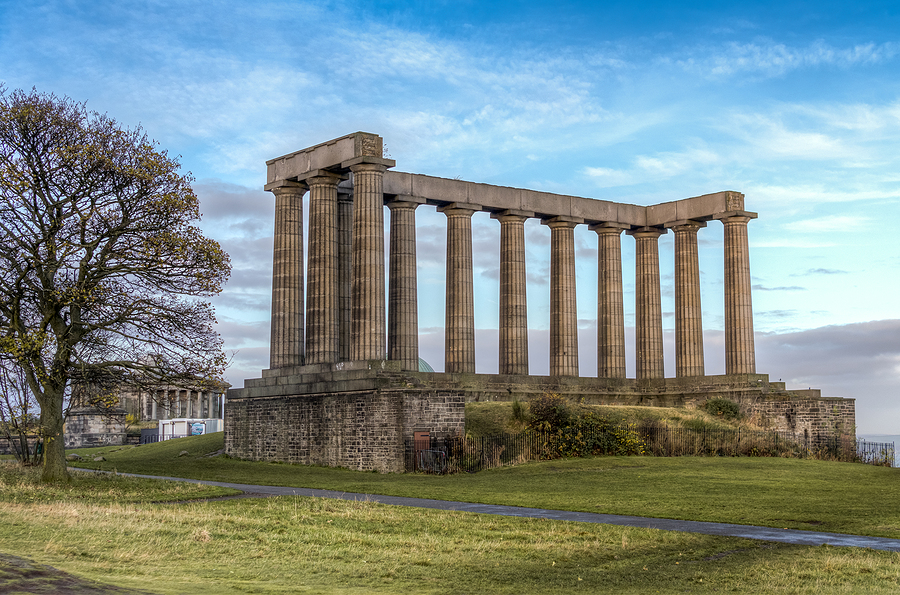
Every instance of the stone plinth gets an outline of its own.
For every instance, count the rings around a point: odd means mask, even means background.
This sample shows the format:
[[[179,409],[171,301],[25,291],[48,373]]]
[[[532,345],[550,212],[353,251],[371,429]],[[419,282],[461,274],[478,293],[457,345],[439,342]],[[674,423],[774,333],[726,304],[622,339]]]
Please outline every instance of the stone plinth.
[[[559,394],[574,402],[608,405],[698,407],[711,398],[725,398],[739,403],[744,412],[769,421],[773,429],[809,430],[811,438],[853,434],[853,399],[825,399],[811,394],[786,391],[782,383],[769,383],[767,375],[749,374],[644,380],[555,376],[425,373],[400,370],[400,363],[382,360],[301,366],[265,371],[262,378],[245,381],[245,388],[228,390],[226,413],[226,453],[237,458],[316,464],[386,472],[402,471],[404,464],[404,445],[420,430],[437,437],[449,437],[464,431],[465,401],[526,401],[549,392]]]

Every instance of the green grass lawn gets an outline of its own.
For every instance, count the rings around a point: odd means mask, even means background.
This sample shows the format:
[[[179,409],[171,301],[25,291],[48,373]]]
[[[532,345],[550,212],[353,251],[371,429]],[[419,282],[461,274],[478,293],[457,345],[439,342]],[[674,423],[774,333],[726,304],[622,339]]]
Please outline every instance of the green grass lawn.
[[[44,489],[35,473],[0,464],[0,551],[46,564],[84,580],[152,593],[436,593],[511,593],[517,595],[556,593],[896,593],[900,587],[900,554],[847,548],[797,546],[655,530],[403,508],[376,504],[297,497],[192,502],[173,504],[150,502],[165,496],[178,500],[196,497],[198,486],[186,486],[187,493],[170,491],[170,485],[113,476],[78,477],[71,487]],[[28,583],[3,567],[0,556],[0,592],[27,592]]]
[[[87,451],[84,455],[103,453],[107,462],[85,462],[82,466],[108,470],[233,482],[302,487],[556,509],[723,522],[900,538],[900,470],[850,463],[776,458],[664,457],[594,457],[529,463],[472,474],[437,476],[417,474],[378,474],[319,467],[241,461],[219,456],[204,456],[222,448],[223,433],[134,447],[119,447]],[[185,449],[190,455],[177,456]]]

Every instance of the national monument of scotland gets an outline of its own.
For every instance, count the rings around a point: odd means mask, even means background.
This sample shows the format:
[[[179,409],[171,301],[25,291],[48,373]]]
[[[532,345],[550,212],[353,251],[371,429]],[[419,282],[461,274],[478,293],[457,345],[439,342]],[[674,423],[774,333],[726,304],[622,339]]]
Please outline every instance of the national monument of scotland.
[[[235,457],[394,472],[404,470],[407,451],[416,432],[444,438],[463,431],[467,400],[525,400],[548,391],[589,403],[670,406],[697,405],[717,396],[737,402],[745,412],[769,421],[773,428],[803,432],[812,442],[839,434],[854,434],[855,400],[821,397],[818,390],[789,391],[756,370],[747,227],[756,214],[745,210],[743,194],[725,191],[647,207],[393,171],[394,161],[383,157],[382,137],[358,132],[268,161],[266,189],[276,196],[270,363],[259,379],[245,380],[245,388],[228,390],[225,412],[226,452]],[[418,352],[415,209],[422,204],[434,205],[447,217],[445,373],[420,371]],[[471,217],[477,211],[488,211],[500,226],[500,285],[499,374],[476,374]],[[524,221],[536,217],[551,229],[550,310],[550,376],[530,376],[528,362]],[[725,375],[705,375],[697,237],[707,224],[724,225]],[[575,288],[574,227],[586,224],[598,237],[597,377],[579,377]],[[658,238],[671,230],[675,235],[675,378],[664,378],[662,319]],[[635,238],[636,378],[626,378],[621,250],[624,234]],[[390,208],[389,271],[384,270],[384,205]],[[303,243],[303,197],[309,192],[309,239]],[[304,250],[308,258],[304,292]]]

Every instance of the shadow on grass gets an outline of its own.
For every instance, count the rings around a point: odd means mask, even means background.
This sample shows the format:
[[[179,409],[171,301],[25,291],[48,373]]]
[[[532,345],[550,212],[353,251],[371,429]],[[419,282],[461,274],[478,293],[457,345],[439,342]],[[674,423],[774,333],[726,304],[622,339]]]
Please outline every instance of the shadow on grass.
[[[37,593],[55,595],[89,595],[150,594],[150,591],[137,591],[103,584],[74,576],[47,565],[39,564],[31,560],[3,553],[0,553],[0,593]]]

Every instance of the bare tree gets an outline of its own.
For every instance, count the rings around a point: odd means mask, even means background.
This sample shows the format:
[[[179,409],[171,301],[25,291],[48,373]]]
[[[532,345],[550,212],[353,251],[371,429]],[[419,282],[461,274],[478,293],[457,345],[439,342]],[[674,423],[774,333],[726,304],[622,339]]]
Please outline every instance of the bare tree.
[[[206,237],[194,224],[200,217],[198,200],[190,186],[191,176],[179,174],[180,165],[138,128],[124,130],[116,121],[64,96],[0,89],[0,358],[21,368],[28,387],[40,406],[40,430],[44,443],[44,481],[67,481],[63,436],[64,398],[70,380],[105,385],[123,380],[136,384],[196,382],[198,377],[219,378],[225,364],[212,307],[204,298],[219,293],[230,272],[229,259],[217,242]]]
[[[28,465],[35,463],[39,458],[34,445],[29,445],[29,439],[37,435],[39,409],[35,400],[28,388],[21,368],[4,361],[0,361],[0,438],[4,438],[17,461],[23,464]]]

